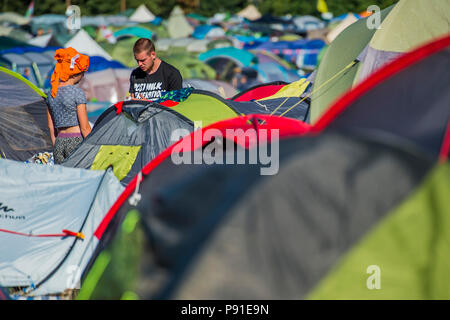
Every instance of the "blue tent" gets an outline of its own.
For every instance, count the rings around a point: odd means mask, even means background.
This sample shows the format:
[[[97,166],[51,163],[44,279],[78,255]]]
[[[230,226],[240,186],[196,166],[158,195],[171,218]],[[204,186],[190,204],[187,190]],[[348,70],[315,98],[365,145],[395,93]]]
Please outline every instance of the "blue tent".
[[[200,39],[204,39],[210,31],[217,28],[222,29],[218,26],[212,25],[208,25],[204,24],[196,27],[193,34],[192,35],[193,38]]]
[[[214,59],[224,58],[232,60],[239,66],[250,66],[257,63],[257,57],[253,54],[245,50],[240,49],[232,47],[228,47],[224,48],[218,48],[210,50],[199,55],[199,59],[204,62],[210,61]]]
[[[290,41],[266,42],[253,49],[266,50],[283,57],[285,60],[290,61],[294,63],[300,68],[315,68],[317,61],[317,57],[321,50],[326,44],[323,40],[317,39],[310,40],[304,39],[300,39],[302,40]]]
[[[275,81],[294,82],[300,79],[300,75],[296,71],[291,69],[287,69],[281,65],[274,62],[264,62],[266,63],[261,63],[255,66],[255,67],[258,72],[258,78],[262,83],[266,83]]]
[[[140,27],[128,27],[114,32],[114,37],[118,39],[124,37],[133,37],[146,38],[151,39],[153,34],[150,30]]]
[[[102,57],[98,56],[92,56],[88,58],[90,61],[89,66],[88,73],[93,72],[104,70],[110,68],[115,69],[124,68],[128,68],[119,62],[114,60],[108,60]]]
[[[47,79],[48,73],[52,70],[55,63],[53,56],[58,47],[47,47],[43,48],[31,46],[27,46],[23,47],[18,47],[7,49],[0,51],[0,64],[5,67],[14,71],[22,75],[40,88],[44,87],[44,84]]]

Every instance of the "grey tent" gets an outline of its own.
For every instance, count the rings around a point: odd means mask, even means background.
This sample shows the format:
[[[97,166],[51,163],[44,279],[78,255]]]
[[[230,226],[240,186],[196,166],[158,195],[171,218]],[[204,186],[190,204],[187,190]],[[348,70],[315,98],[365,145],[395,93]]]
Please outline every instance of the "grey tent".
[[[63,166],[98,170],[103,170],[112,165],[115,174],[123,184],[127,184],[138,172],[141,168],[175,141],[171,141],[171,134],[178,129],[183,129],[189,132],[193,131],[193,122],[170,108],[154,103],[142,101],[128,101],[118,103],[105,111],[97,120],[91,133],[75,151],[64,161]]]

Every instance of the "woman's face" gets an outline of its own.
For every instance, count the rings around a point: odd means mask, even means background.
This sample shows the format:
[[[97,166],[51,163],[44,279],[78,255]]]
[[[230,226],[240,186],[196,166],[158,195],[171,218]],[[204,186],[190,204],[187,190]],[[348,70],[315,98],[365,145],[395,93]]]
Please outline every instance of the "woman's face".
[[[84,75],[84,72],[80,73],[74,76],[74,83],[77,84],[80,82]]]

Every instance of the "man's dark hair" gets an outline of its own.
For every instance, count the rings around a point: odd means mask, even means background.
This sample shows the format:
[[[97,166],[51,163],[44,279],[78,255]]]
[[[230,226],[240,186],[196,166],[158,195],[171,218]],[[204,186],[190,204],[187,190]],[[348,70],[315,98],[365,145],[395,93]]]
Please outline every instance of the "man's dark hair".
[[[155,47],[153,42],[150,39],[146,38],[139,38],[135,43],[133,47],[133,53],[136,54],[145,51],[149,54],[155,51]]]

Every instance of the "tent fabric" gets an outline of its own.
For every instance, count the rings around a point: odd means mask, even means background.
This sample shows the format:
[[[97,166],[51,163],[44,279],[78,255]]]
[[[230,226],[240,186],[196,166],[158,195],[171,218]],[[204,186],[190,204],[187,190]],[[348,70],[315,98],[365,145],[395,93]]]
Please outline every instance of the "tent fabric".
[[[368,46],[367,54],[359,67],[359,74],[355,81],[361,81],[385,64],[391,61],[400,55],[413,49],[425,43],[449,33],[450,9],[450,3],[446,2],[437,2],[430,5],[429,1],[419,0],[401,1],[394,7],[390,13],[382,23],[378,31],[373,36]],[[398,33],[403,35],[401,41],[398,40]],[[401,23],[398,21],[401,16]]]
[[[278,91],[272,95],[259,99],[257,100],[262,101],[272,99],[274,99],[284,97],[300,97],[305,91],[309,85],[309,81],[306,81],[308,80],[302,78],[302,79],[284,86]]]
[[[32,82],[35,85],[40,86],[40,74],[39,69],[36,64],[33,64],[33,61],[23,53],[15,53],[14,50],[9,50],[3,52],[0,57],[0,65],[4,66],[13,71],[23,75],[25,74],[25,70],[28,70],[28,80]],[[51,63],[47,61],[44,65],[48,68],[50,66],[51,68]]]
[[[192,35],[193,38],[200,39],[210,38],[221,37],[225,36],[225,33],[222,28],[218,26],[208,25],[201,25],[197,27],[196,27]]]
[[[30,18],[27,18],[17,13],[13,12],[4,12],[0,13],[0,22],[2,23],[4,22],[9,23],[13,23],[19,25],[25,25],[30,23]]]
[[[270,115],[282,116],[295,119],[309,123],[309,99],[305,99],[298,97],[280,97],[276,98],[260,101],[255,100],[253,101],[245,101],[241,102],[235,101],[230,101],[235,110],[242,114],[256,114],[254,113]]]
[[[316,17],[305,15],[306,16],[302,16],[293,18],[293,23],[295,24],[299,31],[305,31],[312,30],[321,29],[325,27],[325,23]]]
[[[250,52],[257,56],[258,60],[258,63],[272,62],[277,63],[281,65],[287,69],[292,69],[292,66],[286,61],[282,59],[278,56],[270,52],[261,50],[250,50]]]
[[[313,39],[311,40],[305,39],[294,41],[288,41],[266,42],[259,45],[254,48],[248,48],[251,49],[262,50],[266,50],[273,53],[273,54],[280,55],[286,60],[291,62],[295,64],[300,68],[314,68],[317,63],[317,56],[322,48],[325,46],[325,42],[320,39]]]
[[[438,156],[443,142],[450,117],[450,110],[447,105],[450,98],[450,74],[447,69],[450,65],[450,35],[432,42],[404,56],[388,65],[374,74],[352,92],[348,93],[345,100],[339,100],[319,119],[314,127],[318,130],[325,128],[334,128],[351,132],[368,131],[382,139],[383,136],[388,136],[424,153],[430,154],[434,157]],[[351,108],[345,106],[352,100]],[[426,85],[422,79],[428,79]],[[363,97],[359,98],[362,93],[366,93]]]
[[[281,81],[276,81],[274,82],[262,84],[249,88],[246,90],[239,93],[231,98],[231,100],[238,101],[243,101],[258,100],[263,98],[274,94],[279,91],[279,90],[288,83]]]
[[[380,29],[367,29],[366,24],[367,18],[355,22],[341,33],[329,47],[318,70],[315,87],[319,87],[327,81],[331,81],[316,94],[312,96],[312,103],[311,118],[313,122],[326,110],[337,97],[351,87],[362,81],[385,64],[420,45],[425,41],[430,41],[439,35],[448,34],[448,16],[447,3],[436,2],[429,6],[427,1],[414,0],[412,1],[400,1],[394,5],[381,11],[381,22]],[[331,79],[350,62],[354,61],[357,57],[361,58],[352,67],[334,79]],[[358,38],[360,42],[355,42],[354,38]],[[364,51],[365,55],[359,55]],[[350,55],[345,54],[351,51]]]
[[[87,100],[94,100],[102,102],[116,103],[116,102],[125,100],[128,94],[129,86],[129,78],[132,70],[128,68],[108,68],[103,70],[86,73],[82,80],[80,81],[79,86],[85,92]]]
[[[17,40],[26,42],[32,38],[32,35],[23,30],[22,30],[18,28],[9,27],[5,27],[0,25],[0,36],[7,36],[9,37]]]
[[[431,40],[443,36],[449,32],[450,4],[445,1],[431,2],[424,0],[415,0],[411,1],[401,1],[394,7],[389,15],[383,21],[379,29],[374,35],[369,45],[377,50],[400,52],[406,52]],[[398,34],[402,35],[401,40],[399,40]]]
[[[98,243],[93,236],[93,231],[121,192],[123,188],[111,172],[90,171],[53,166],[31,165],[0,159],[1,192],[7,200],[7,211],[1,213],[0,226],[0,237],[3,245],[0,250],[0,285],[6,287],[22,287],[26,295],[34,296],[54,294],[62,294],[79,284],[80,277]],[[83,239],[74,236],[64,235],[63,229],[83,234]],[[68,281],[68,272],[74,272],[73,281]],[[39,235],[56,235],[41,237]]]
[[[207,51],[208,47],[212,40],[206,39],[184,38],[178,38],[174,39],[170,38],[159,38],[156,42],[156,47],[158,52],[162,51],[166,51],[170,54],[176,51],[197,53],[201,53]]]
[[[64,45],[65,48],[72,47],[81,53],[86,54],[90,56],[99,56],[103,57],[108,60],[113,60],[111,56],[99,45],[89,35],[84,29],[80,29],[77,34]]]
[[[294,70],[288,69],[277,63],[271,62],[266,62],[264,63],[259,63],[255,67],[258,72],[258,79],[263,83],[271,82],[279,80],[280,81],[292,82],[297,81],[300,77],[298,73]]]
[[[167,21],[167,27],[169,34],[171,38],[181,38],[190,36],[194,31],[194,30],[187,21],[181,8],[177,4],[171,12],[169,17]]]
[[[220,96],[225,99],[233,97],[238,91],[228,83],[221,81],[215,80],[193,79],[183,79],[183,87],[192,87],[196,89],[199,89],[212,92]]]
[[[145,229],[151,235],[154,259],[147,265],[152,272],[141,274],[143,280],[160,279],[151,290],[141,292],[132,288],[147,298],[168,299],[204,298],[223,299],[244,299],[250,297],[256,299],[304,299],[327,271],[371,225],[417,186],[430,166],[429,162],[366,143],[327,135],[317,139],[307,139],[282,141],[280,146],[281,172],[267,179],[261,179],[258,167],[236,165],[184,166],[184,172],[169,162],[160,165],[152,173],[154,188],[148,189],[142,184],[139,189],[151,199],[158,199],[158,203],[151,201],[138,206]],[[388,187],[371,192],[374,181],[394,181],[398,191],[393,193]],[[343,175],[353,167],[353,181],[358,187],[357,191],[346,184]],[[367,158],[373,159],[371,163],[373,170],[370,175],[364,173],[361,164]],[[177,170],[178,181],[161,182],[162,177]],[[207,200],[196,206],[189,205],[195,198],[208,193]],[[177,231],[177,241],[173,241],[163,232],[168,229]],[[323,210],[323,197],[329,198],[327,210]],[[160,278],[163,272],[170,272],[172,276]],[[362,188],[369,191],[363,193],[356,192]],[[320,181],[330,181],[334,182],[321,185]],[[201,277],[206,285],[198,285]],[[347,209],[351,200],[353,209]],[[223,181],[219,185],[211,180]],[[321,192],[321,197],[316,197],[316,192]],[[187,182],[188,177],[197,177]],[[337,170],[336,161],[341,165]],[[340,294],[345,297],[347,291]]]
[[[350,25],[358,20],[356,16],[352,14],[348,14],[340,23],[329,32],[327,33],[326,38],[328,42],[329,43],[330,43],[344,30]]]
[[[137,39],[139,38],[136,37],[124,38],[118,40],[116,44],[112,45],[110,49],[105,49],[112,58],[112,59],[105,58],[109,60],[115,59],[114,60],[118,61],[127,67],[132,68],[137,67],[132,48]]]
[[[233,118],[239,115],[261,114],[270,115],[279,115],[283,114],[287,117],[303,121],[307,121],[309,112],[309,100],[298,97],[280,97],[263,101],[236,101],[224,99],[218,95],[207,91],[194,89],[193,93],[189,96],[188,100],[170,105],[171,109],[180,113],[193,121],[201,121],[203,126],[205,126],[224,119]]]
[[[177,54],[172,54],[165,56],[161,57],[161,59],[177,68],[180,72],[183,79],[201,78],[207,80],[207,79],[212,80],[216,78],[216,74],[215,70],[205,63],[200,61],[194,57],[189,55]]]
[[[376,30],[367,28],[367,18],[359,20],[352,24],[341,33],[337,37],[329,46],[317,70],[313,88],[314,93],[311,97],[311,122],[314,123],[331,105],[339,96],[352,87],[353,82],[357,72],[357,64],[339,74],[342,70],[356,59],[361,52],[369,43]],[[380,20],[383,21],[394,6],[383,9],[380,13]]]
[[[30,45],[36,46],[44,48],[50,46],[55,46],[60,45],[58,41],[55,39],[51,33],[35,37],[27,41]]]
[[[21,41],[5,36],[0,36],[0,50],[2,50],[17,47],[26,46],[29,45],[25,42]]]
[[[90,65],[88,70],[87,73],[99,71],[104,70],[109,68],[116,69],[121,69],[126,68],[123,64],[117,61],[112,60],[108,60],[100,56],[91,56],[89,57],[90,63]]]
[[[141,254],[145,254],[141,246],[144,242],[142,229],[140,227],[138,211],[134,210],[117,212],[117,210],[136,188],[136,177],[127,187],[98,229],[96,233],[101,242],[107,245],[107,249],[100,253],[87,277],[80,292],[79,299],[96,299],[100,297],[111,299],[116,299],[121,296],[121,290],[125,291],[133,286],[133,282],[137,280],[136,276],[139,272],[139,261]],[[305,130],[298,121],[275,117],[269,117],[261,115],[250,115],[252,116],[241,117],[219,122],[203,129],[203,133],[211,129],[221,130],[224,137],[227,129],[253,130],[255,139],[247,140],[242,146],[251,146],[247,143],[258,142],[260,132],[269,129],[279,129],[280,136],[285,137]],[[155,167],[155,163],[159,163],[169,158],[174,147],[182,143],[181,141],[165,151],[146,166],[142,171],[146,176]],[[116,263],[117,259],[123,261],[131,270],[125,278],[120,276],[121,272]],[[176,179],[176,171],[166,177],[170,181]],[[112,234],[116,234],[112,248],[109,244]],[[128,246],[129,250],[122,250]],[[207,144],[209,140],[202,141]],[[239,143],[240,137],[235,142]],[[189,143],[189,148],[194,147]],[[153,286],[143,285],[148,288]],[[259,125],[263,119],[264,123]],[[191,138],[187,137],[182,140]]]
[[[233,60],[238,66],[250,66],[257,62],[256,57],[251,53],[245,50],[240,49],[232,47],[228,47],[226,48],[221,48],[213,49],[199,55],[199,59],[207,63],[211,60],[223,57]]]
[[[239,114],[228,101],[219,96],[207,91],[194,89],[188,99],[172,107],[171,109],[181,114],[194,122],[201,122],[204,127],[218,121],[235,117]]]
[[[50,138],[47,117],[47,106],[44,99],[45,95],[36,87],[19,75],[9,70],[0,67],[0,158],[4,158],[21,161],[25,161],[36,153],[48,151],[52,151],[53,147]]]
[[[129,20],[134,22],[145,23],[153,21],[155,19],[155,15],[144,5],[146,4],[141,4],[134,12],[129,18]]]
[[[260,19],[262,15],[261,14],[254,4],[250,4],[245,8],[237,13],[235,14],[243,18],[247,19],[251,21]]]

